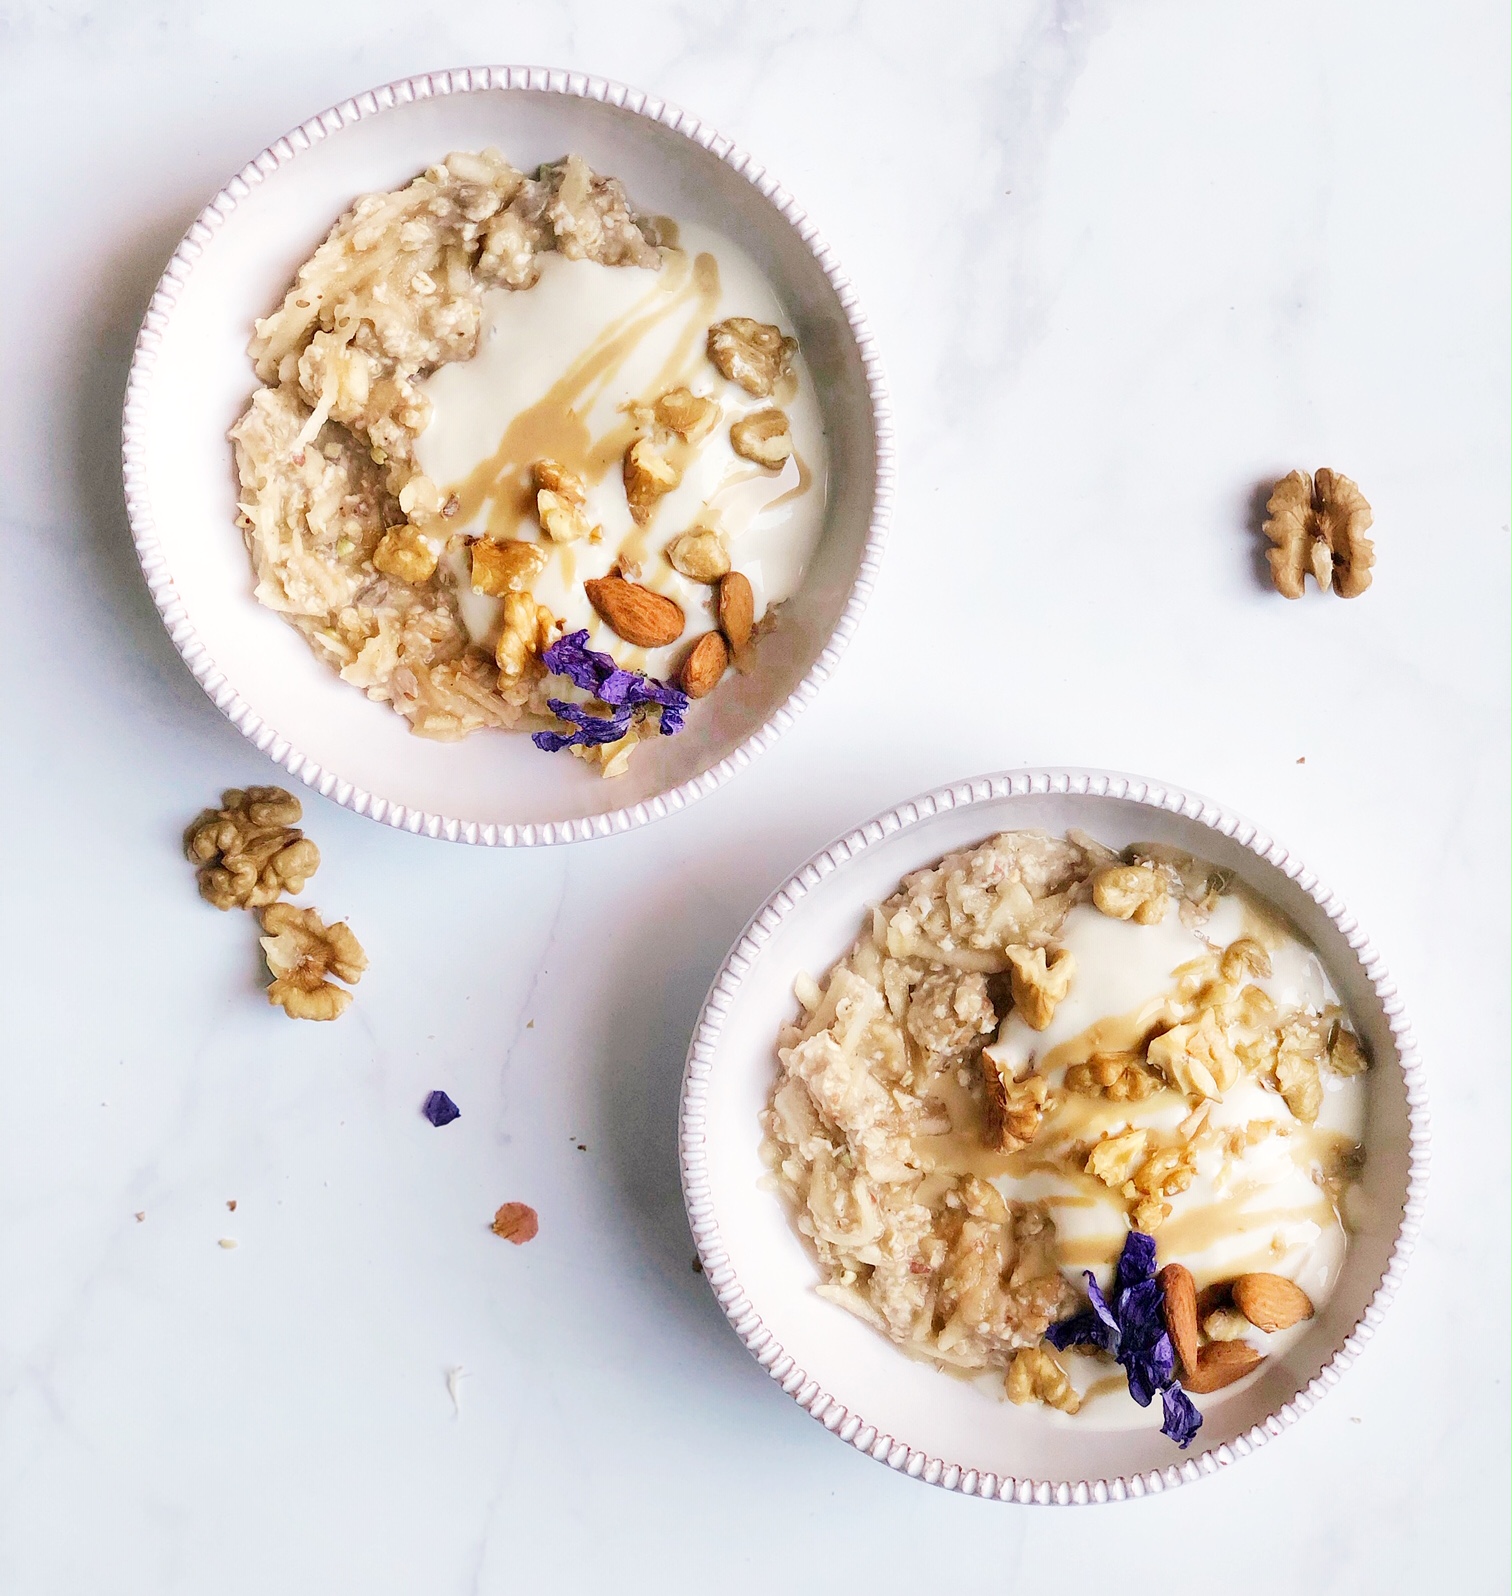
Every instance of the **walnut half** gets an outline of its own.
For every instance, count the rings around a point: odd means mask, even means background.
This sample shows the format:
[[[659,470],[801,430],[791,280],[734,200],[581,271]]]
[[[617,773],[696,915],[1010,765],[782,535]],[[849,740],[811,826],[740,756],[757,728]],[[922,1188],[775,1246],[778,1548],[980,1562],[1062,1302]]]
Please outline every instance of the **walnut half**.
[[[301,803],[285,790],[274,786],[224,791],[221,810],[204,810],[185,831],[185,855],[197,865],[200,895],[218,909],[257,908],[273,903],[282,893],[299,893],[320,864],[319,849],[293,824],[301,818]]]
[[[1365,535],[1372,524],[1372,510],[1355,482],[1324,467],[1313,476],[1296,470],[1277,483],[1266,505],[1268,516],[1262,527],[1273,547],[1266,552],[1276,590],[1292,600],[1302,596],[1306,574],[1310,571],[1321,589],[1331,586],[1337,595],[1347,598],[1362,594],[1371,583],[1374,560],[1374,544]]]
[[[266,934],[260,939],[268,966],[274,978],[267,990],[269,1002],[283,1007],[290,1018],[326,1021],[339,1017],[351,1003],[352,994],[327,978],[333,976],[354,986],[368,966],[367,955],[344,921],[326,926],[315,909],[301,909],[286,903],[273,903],[261,911],[261,925]]]

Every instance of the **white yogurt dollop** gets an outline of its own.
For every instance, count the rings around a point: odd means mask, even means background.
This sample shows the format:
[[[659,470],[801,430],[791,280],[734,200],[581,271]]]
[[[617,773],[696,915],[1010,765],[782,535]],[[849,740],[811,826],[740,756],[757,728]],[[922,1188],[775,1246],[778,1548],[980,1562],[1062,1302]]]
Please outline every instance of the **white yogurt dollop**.
[[[1201,1285],[1248,1271],[1270,1271],[1292,1278],[1320,1309],[1335,1285],[1347,1246],[1347,1232],[1315,1176],[1340,1147],[1362,1140],[1366,1115],[1367,1076],[1343,1078],[1324,1071],[1325,1100],[1315,1125],[1300,1122],[1280,1095],[1248,1075],[1206,1108],[1206,1125],[1217,1131],[1256,1126],[1255,1140],[1236,1154],[1206,1137],[1190,1187],[1167,1198],[1171,1211],[1156,1235],[1160,1262],[1184,1262]],[[1236,893],[1224,895],[1200,931],[1184,925],[1174,906],[1157,926],[1112,919],[1088,904],[1072,908],[1056,941],[1074,954],[1077,974],[1046,1030],[1036,1032],[1011,1010],[986,1053],[1017,1076],[1034,1064],[1058,1090],[1070,1066],[1097,1050],[1087,1033],[1099,1026],[1117,1048],[1116,1032],[1138,1033],[1141,1015],[1154,1016],[1171,996],[1177,968],[1245,935],[1264,942],[1272,973],[1255,981],[1282,1010],[1306,1006],[1318,1012],[1338,999],[1316,955],[1287,928]],[[994,1177],[1006,1197],[1047,1202],[1054,1218],[1068,1270],[1090,1266],[1106,1289],[1128,1224],[1123,1196],[1052,1156],[1058,1143],[1086,1142],[1141,1126],[1168,1141],[1193,1110],[1178,1093],[1163,1091],[1141,1101],[1121,1102],[1062,1096],[1073,1121],[1047,1117],[1048,1148],[1039,1140],[1012,1158],[1016,1173]],[[1095,1422],[1109,1428],[1146,1426],[1152,1421],[1101,1361],[1072,1352],[1067,1362],[1078,1390],[1095,1389],[1074,1423]],[[1307,1332],[1305,1325],[1272,1336],[1250,1329],[1244,1338],[1271,1355]],[[1232,1388],[1198,1401],[1203,1407],[1232,1393]]]
[[[757,617],[798,589],[823,525],[828,461],[821,412],[800,346],[788,384],[772,398],[754,398],[721,376],[704,352],[709,326],[732,316],[746,316],[793,333],[792,322],[756,265],[736,244],[707,228],[686,224],[659,271],[601,265],[552,253],[540,257],[540,279],[528,290],[491,289],[485,295],[478,351],[471,360],[442,367],[423,383],[434,412],[416,447],[420,468],[463,504],[457,530],[541,542],[550,560],[530,589],[570,630],[588,627],[591,646],[610,651],[621,664],[662,676],[670,674],[690,640],[713,626],[712,588],[677,574],[664,557],[666,544],[697,525],[723,532],[734,564],[753,584]],[[626,500],[619,463],[634,430],[626,409],[680,385],[720,401],[720,419],[696,445],[678,448],[685,467],[680,485],[656,503],[647,527],[637,527]],[[616,639],[587,603],[583,580],[604,575],[619,561],[628,563],[638,581],[678,601],[689,618],[684,638],[671,648],[645,653]],[[554,545],[543,537],[530,506],[528,466],[540,457],[558,458],[588,478],[587,517],[602,529],[600,540]],[[788,417],[795,453],[780,471],[769,471],[736,455],[728,437],[733,420],[779,403]],[[497,634],[499,601],[470,593],[466,554],[459,551],[450,560],[466,623],[476,640],[489,646]]]

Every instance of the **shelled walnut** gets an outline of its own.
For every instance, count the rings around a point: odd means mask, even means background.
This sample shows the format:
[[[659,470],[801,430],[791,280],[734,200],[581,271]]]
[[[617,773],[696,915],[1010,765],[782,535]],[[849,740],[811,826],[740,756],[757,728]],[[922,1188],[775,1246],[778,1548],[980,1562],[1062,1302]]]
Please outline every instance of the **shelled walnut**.
[[[1277,483],[1266,505],[1268,516],[1262,528],[1273,547],[1266,552],[1275,588],[1291,600],[1302,596],[1306,574],[1310,572],[1319,586],[1346,598],[1361,594],[1371,585],[1375,546],[1365,534],[1373,523],[1372,510],[1355,482],[1324,467],[1312,475],[1296,470]]]
[[[225,790],[220,810],[205,810],[186,828],[185,855],[196,864],[200,895],[219,909],[256,908],[272,903],[284,892],[298,893],[319,867],[319,850],[295,825],[303,813],[299,801],[278,786]]]
[[[327,926],[315,909],[301,909],[287,903],[273,903],[260,912],[264,934],[261,943],[273,981],[267,990],[269,1003],[282,1006],[290,1018],[326,1021],[339,1017],[352,1002],[352,994],[328,978],[332,976],[354,986],[368,966],[367,954],[344,921]]]

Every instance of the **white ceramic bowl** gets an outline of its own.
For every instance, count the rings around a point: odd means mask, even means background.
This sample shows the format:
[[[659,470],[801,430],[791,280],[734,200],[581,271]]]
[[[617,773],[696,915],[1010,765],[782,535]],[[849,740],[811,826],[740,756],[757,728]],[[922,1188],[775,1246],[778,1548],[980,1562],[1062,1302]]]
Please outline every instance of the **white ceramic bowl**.
[[[715,980],[694,1034],[683,1083],[679,1146],[686,1204],[706,1277],[742,1341],[785,1391],[834,1434],[896,1470],[952,1490],[1025,1503],[1101,1502],[1159,1491],[1222,1469],[1281,1432],[1315,1404],[1353,1362],[1394,1293],[1417,1230],[1427,1166],[1428,1126],[1420,1066],[1394,987],[1357,923],[1309,870],[1256,827],[1206,800],[1135,778],[1086,771],[991,775],[936,791],[881,815],[813,857],[752,918]],[[858,1320],[813,1293],[818,1273],[779,1197],[761,1188],[758,1117],[774,1080],[776,1031],[796,1010],[791,988],[797,972],[821,975],[861,932],[866,909],[892,892],[904,874],[1001,830],[1082,828],[1114,848],[1142,839],[1173,844],[1225,867],[1288,915],[1318,950],[1374,1057],[1362,1191],[1370,1220],[1353,1240],[1337,1287],[1304,1339],[1271,1361],[1268,1373],[1206,1409],[1197,1452],[1184,1456],[1156,1428],[1119,1431],[1055,1425],[908,1358]]]
[[[211,201],[179,246],[155,291],[138,340],[125,403],[123,449],[127,508],[143,571],[172,639],[207,693],[235,725],[292,775],[357,812],[427,835],[497,846],[564,842],[625,830],[669,813],[718,786],[773,742],[820,687],[856,625],[881,554],[893,489],[889,408],[871,333],[833,256],[791,197],[741,150],[677,108],[604,80],[544,69],[479,68],[415,77],[356,97],[307,122],[256,157]],[[316,660],[299,634],[252,599],[250,565],[235,523],[235,477],[226,433],[256,385],[246,353],[253,320],[277,304],[298,266],[360,192],[396,187],[451,150],[494,144],[521,168],[576,150],[597,169],[621,177],[639,207],[719,228],[755,257],[790,313],[818,390],[831,455],[830,499],[822,542],[802,587],[760,649],[760,669],[731,679],[695,709],[685,734],[641,745],[628,775],[608,783],[577,759],[543,756],[524,735],[481,734],[454,745],[417,739],[388,707],[371,703]]]

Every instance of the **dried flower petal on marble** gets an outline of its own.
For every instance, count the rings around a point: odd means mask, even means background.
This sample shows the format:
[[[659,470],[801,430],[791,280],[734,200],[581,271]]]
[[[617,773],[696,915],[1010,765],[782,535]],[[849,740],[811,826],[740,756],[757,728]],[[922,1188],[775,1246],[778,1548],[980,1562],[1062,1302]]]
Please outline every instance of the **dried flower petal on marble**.
[[[506,1202],[496,1211],[491,1228],[493,1233],[516,1245],[522,1245],[535,1237],[539,1228],[537,1213],[531,1206],[519,1202]]]
[[[448,1124],[460,1117],[460,1110],[453,1100],[443,1091],[435,1090],[430,1093],[424,1103],[423,1112],[431,1124],[438,1128]]]

